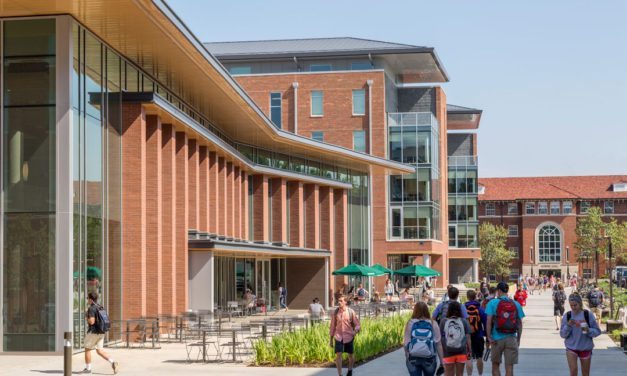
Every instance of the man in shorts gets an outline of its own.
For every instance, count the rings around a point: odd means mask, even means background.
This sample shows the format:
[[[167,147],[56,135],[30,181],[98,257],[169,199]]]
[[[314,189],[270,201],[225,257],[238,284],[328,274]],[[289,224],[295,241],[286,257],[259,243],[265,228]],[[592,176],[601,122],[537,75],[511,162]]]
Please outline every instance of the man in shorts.
[[[476,361],[478,374],[481,376],[483,375],[483,358],[485,347],[485,329],[487,317],[478,300],[476,292],[472,290],[467,290],[467,302],[464,304],[468,315],[468,322],[471,329],[471,353],[466,365],[467,374],[472,376],[473,370],[473,361]]]
[[[87,321],[88,327],[84,342],[85,354],[84,356],[86,365],[84,370],[81,372],[84,374],[92,374],[91,357],[91,350],[95,349],[97,354],[111,364],[114,374],[118,374],[119,367],[118,363],[113,360],[107,353],[103,351],[105,334],[99,332],[96,324],[96,320],[98,316],[98,311],[101,307],[97,304],[98,296],[97,292],[90,292],[88,295],[88,308],[85,316]]]
[[[354,364],[354,337],[360,330],[360,323],[358,317],[351,308],[347,307],[346,298],[343,296],[338,299],[338,307],[333,314],[331,318],[330,330],[331,344],[336,355],[336,366],[339,376],[342,376],[342,353],[348,353],[348,371],[346,376],[352,376],[352,371]]]
[[[500,282],[497,286],[497,297],[489,302],[486,308],[487,319],[486,332],[491,350],[492,372],[492,376],[500,376],[500,365],[504,356],[505,362],[505,371],[506,376],[513,376],[513,366],[518,363],[518,353],[522,332],[522,320],[525,315],[519,303],[508,297],[509,285],[504,282]],[[498,323],[504,318],[498,316],[500,311],[501,315],[513,318],[514,316],[509,316],[509,312],[499,308],[499,304],[504,304],[511,303],[515,305],[515,317],[516,327],[514,333],[503,332],[497,329]]]

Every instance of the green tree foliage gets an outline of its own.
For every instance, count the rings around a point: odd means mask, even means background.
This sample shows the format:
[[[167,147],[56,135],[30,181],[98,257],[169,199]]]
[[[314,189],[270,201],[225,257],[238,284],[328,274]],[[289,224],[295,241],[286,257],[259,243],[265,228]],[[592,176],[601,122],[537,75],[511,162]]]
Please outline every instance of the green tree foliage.
[[[616,265],[623,265],[627,264],[627,222],[618,222],[614,217],[610,222],[605,224],[605,232],[607,236],[611,239],[613,251],[613,257],[615,257]]]
[[[495,275],[501,278],[510,274],[510,266],[513,256],[505,246],[508,234],[507,229],[502,226],[496,225],[489,223],[482,223],[479,229],[479,242],[481,250],[481,254],[480,269],[483,274],[488,275]]]

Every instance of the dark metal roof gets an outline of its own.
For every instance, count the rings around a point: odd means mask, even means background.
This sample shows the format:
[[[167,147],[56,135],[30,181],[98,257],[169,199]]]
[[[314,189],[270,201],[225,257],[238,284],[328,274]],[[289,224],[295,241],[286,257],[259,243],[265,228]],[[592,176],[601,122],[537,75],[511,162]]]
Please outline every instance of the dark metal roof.
[[[447,113],[460,114],[481,114],[483,110],[466,107],[456,105],[448,104],[447,105]]]
[[[406,50],[410,51],[431,52],[432,48],[380,41],[348,37],[339,37],[335,38],[319,38],[297,39],[271,40],[247,41],[220,42],[204,43],[204,45],[211,53],[220,58],[245,57],[277,56],[287,55],[291,56],[316,55],[323,55],[343,53],[350,54],[370,52],[374,53]]]

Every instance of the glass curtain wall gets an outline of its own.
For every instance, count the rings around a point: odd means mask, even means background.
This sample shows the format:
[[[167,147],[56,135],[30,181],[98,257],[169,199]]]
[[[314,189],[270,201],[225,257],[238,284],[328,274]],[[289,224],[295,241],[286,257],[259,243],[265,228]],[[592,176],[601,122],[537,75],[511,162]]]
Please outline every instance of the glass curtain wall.
[[[350,177],[353,188],[348,191],[348,252],[349,264],[355,263],[360,264],[370,265],[369,252],[370,244],[369,240],[370,226],[368,213],[369,207],[369,176],[366,174],[358,174],[353,172]],[[358,284],[358,279],[367,287],[368,278],[349,277],[349,284],[354,285]]]
[[[477,207],[478,203],[477,188],[477,169],[475,165],[455,163],[453,167],[449,168],[448,179],[448,189],[449,195],[448,208],[449,230],[449,246],[455,248],[474,248],[478,247],[478,230]],[[467,161],[471,160],[470,156]]]
[[[11,20],[2,22],[3,84],[2,176],[3,202],[3,256],[2,327],[4,351],[55,351],[55,280],[56,130],[55,112],[56,98],[56,70],[55,19],[38,19],[34,20]]]
[[[73,63],[71,97],[73,116],[73,136],[74,146],[73,169],[74,191],[74,271],[73,275],[74,297],[74,344],[76,348],[82,347],[86,324],[84,318],[87,296],[91,292],[98,293],[100,303],[106,306],[112,319],[119,319],[121,315],[121,225],[121,99],[120,92],[124,89],[134,90],[135,85],[125,85],[122,60],[87,31],[75,23],[73,27]]]
[[[439,172],[437,120],[431,116],[431,126],[417,124],[422,118],[414,117],[415,121],[397,121],[392,114],[388,122],[389,130],[389,155],[390,159],[417,167],[417,172],[409,175],[391,175],[389,182],[389,217],[390,228],[388,230],[390,239],[440,239],[439,219],[440,213]]]

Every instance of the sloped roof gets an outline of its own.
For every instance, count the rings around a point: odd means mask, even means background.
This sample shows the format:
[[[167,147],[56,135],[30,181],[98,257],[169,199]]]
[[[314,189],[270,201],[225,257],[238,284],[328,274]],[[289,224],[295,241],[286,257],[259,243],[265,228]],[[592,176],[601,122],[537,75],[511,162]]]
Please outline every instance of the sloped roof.
[[[338,37],[336,38],[318,38],[296,39],[270,40],[248,41],[214,42],[204,43],[205,47],[213,54],[218,57],[224,57],[230,55],[263,55],[316,53],[341,52],[372,50],[429,49],[431,48],[403,44],[372,40],[349,37]]]
[[[540,199],[601,199],[618,198],[627,199],[627,192],[614,192],[611,187],[615,183],[627,183],[627,175],[606,175],[604,176],[568,176],[534,177],[492,178],[479,178],[479,184],[485,187],[485,193],[479,196],[479,201],[506,201]]]
[[[456,105],[451,104],[447,104],[447,112],[450,113],[471,114],[481,114],[483,110],[467,107]]]

